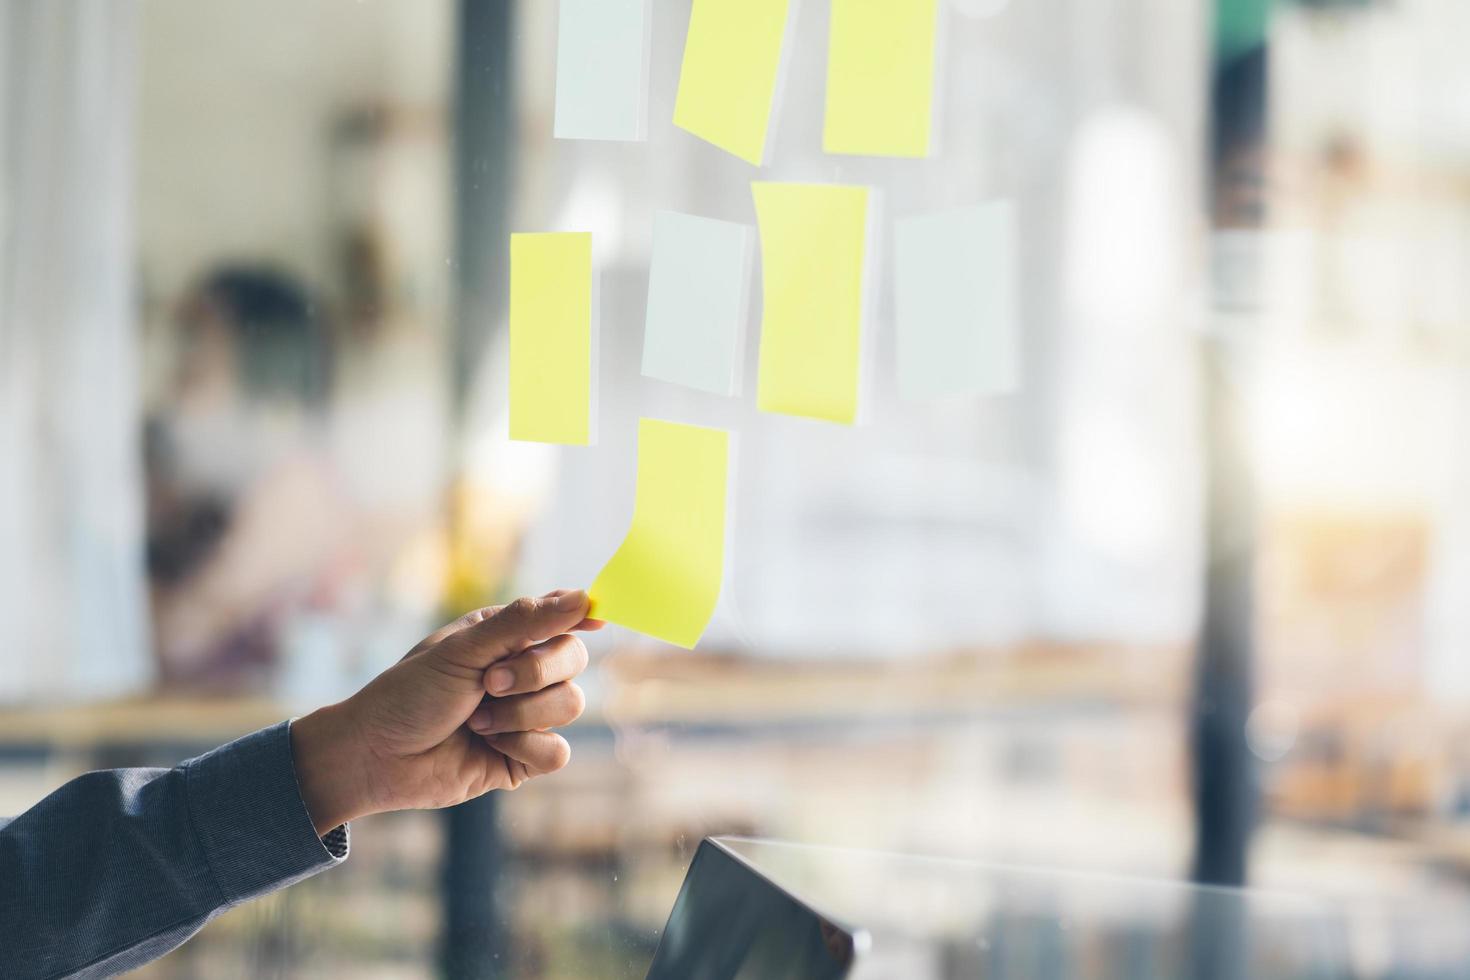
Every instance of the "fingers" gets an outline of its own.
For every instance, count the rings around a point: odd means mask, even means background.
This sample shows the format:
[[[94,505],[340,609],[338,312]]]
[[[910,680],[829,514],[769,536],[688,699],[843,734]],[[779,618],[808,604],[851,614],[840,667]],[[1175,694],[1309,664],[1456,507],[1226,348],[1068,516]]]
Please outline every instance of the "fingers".
[[[577,677],[588,664],[588,653],[581,639],[569,634],[564,634],[533,646],[516,655],[500,662],[486,672],[484,680],[485,690],[497,698],[534,692]]]
[[[517,654],[533,645],[578,628],[584,629],[589,599],[584,591],[575,590],[536,598],[522,597],[504,606],[478,611],[482,618],[447,635],[439,646],[446,655],[461,665],[484,668],[495,662]],[[460,621],[470,620],[473,613]]]
[[[485,739],[486,743],[510,760],[521,764],[532,775],[551,773],[561,769],[569,763],[571,751],[569,743],[558,734],[546,732],[524,731],[491,736]]]
[[[471,626],[477,625],[506,608],[503,604],[478,608],[468,612],[430,634],[410,651],[404,659],[416,655]],[[586,618],[579,623],[571,627],[571,631],[596,631],[606,626],[606,622],[601,620]],[[541,600],[551,600],[574,592],[576,590],[558,589],[541,596]]]
[[[564,680],[535,693],[502,698],[489,699],[472,714],[468,722],[470,729],[481,735],[493,735],[512,732],[537,731],[569,724],[579,718],[585,707],[585,697],[579,686]]]

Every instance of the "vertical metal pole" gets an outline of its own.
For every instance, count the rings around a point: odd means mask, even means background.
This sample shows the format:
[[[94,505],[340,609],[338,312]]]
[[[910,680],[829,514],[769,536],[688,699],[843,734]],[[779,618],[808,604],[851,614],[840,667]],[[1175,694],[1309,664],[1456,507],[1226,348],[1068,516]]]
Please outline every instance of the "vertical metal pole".
[[[1255,500],[1245,441],[1239,429],[1243,416],[1231,375],[1231,348],[1251,340],[1213,329],[1201,348],[1207,523],[1204,614],[1198,646],[1191,727],[1196,821],[1193,879],[1204,885],[1243,885],[1247,878],[1250,843],[1258,808],[1257,772],[1245,733],[1254,697],[1253,631],[1254,627]],[[1212,74],[1210,109],[1212,211],[1216,233],[1228,227],[1247,234],[1258,229],[1262,213],[1266,138],[1265,32],[1267,4],[1259,0],[1217,0],[1217,52],[1223,52]],[[1193,901],[1189,975],[1206,980],[1238,980],[1248,975],[1251,960],[1249,914],[1245,900],[1232,892],[1202,891]],[[1233,269],[1232,286],[1245,285],[1246,296],[1224,296],[1225,281],[1214,282],[1216,310],[1226,301],[1239,312],[1237,327],[1245,328],[1256,306],[1260,268]],[[1259,28],[1258,36],[1240,44],[1241,23]]]
[[[1207,340],[1203,353],[1207,474],[1208,554],[1205,578],[1206,602],[1197,658],[1192,726],[1196,841],[1192,877],[1203,885],[1242,885],[1246,881],[1249,848],[1256,812],[1255,770],[1244,733],[1253,698],[1252,642],[1253,594],[1252,504],[1241,447],[1231,422],[1236,416],[1220,340]],[[1188,975],[1203,980],[1241,980],[1249,974],[1249,923],[1244,901],[1232,892],[1202,891],[1192,902]]]
[[[1206,423],[1208,547],[1205,575],[1205,608],[1197,656],[1192,726],[1197,835],[1192,878],[1202,884],[1241,885],[1246,881],[1248,851],[1256,810],[1255,770],[1244,732],[1253,700],[1252,628],[1254,623],[1252,522],[1253,508],[1241,447],[1232,426],[1233,407],[1229,381],[1218,341],[1206,341],[1203,379]]]
[[[508,937],[503,921],[506,914],[496,901],[499,874],[503,864],[503,850],[497,822],[497,800],[493,793],[443,811],[445,830],[445,851],[441,877],[443,893],[443,921],[439,961],[442,975],[449,980],[486,980],[508,974]]]
[[[450,366],[456,425],[462,425],[468,388],[483,357],[491,331],[499,321],[508,280],[509,191],[512,181],[515,108],[513,67],[515,8],[514,0],[460,0],[458,21],[454,116],[454,182],[453,186],[455,303]],[[450,980],[478,980],[508,973],[506,916],[496,897],[505,861],[494,793],[443,811],[445,851],[441,877],[443,920],[439,960],[442,975]]]
[[[1244,439],[1238,429],[1242,416],[1230,374],[1230,347],[1249,340],[1214,331],[1202,345],[1207,534],[1204,614],[1197,656],[1192,724],[1197,830],[1194,879],[1205,884],[1240,885],[1246,880],[1249,844],[1257,807],[1256,771],[1246,738],[1246,725],[1253,702],[1253,662],[1255,523],[1253,487]],[[1217,231],[1224,226],[1246,231],[1259,226],[1265,149],[1265,48],[1260,44],[1222,64],[1214,75],[1211,103],[1213,209]],[[1256,279],[1260,269],[1246,269],[1245,279]],[[1246,297],[1247,313],[1254,299]]]
[[[516,118],[514,66],[516,0],[460,0],[454,115],[455,312],[451,367],[457,419],[491,333],[506,309],[509,251],[510,194],[516,157],[513,145]]]

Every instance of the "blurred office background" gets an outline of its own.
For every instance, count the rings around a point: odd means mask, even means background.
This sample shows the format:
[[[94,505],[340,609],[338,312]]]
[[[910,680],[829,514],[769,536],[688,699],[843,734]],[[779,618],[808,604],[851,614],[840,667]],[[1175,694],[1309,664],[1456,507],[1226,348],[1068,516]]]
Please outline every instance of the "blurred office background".
[[[831,157],[820,152],[827,2],[800,5],[769,167],[757,171],[670,125],[689,0],[653,0],[648,141],[623,144],[552,140],[557,4],[540,0],[6,1],[0,13],[0,812],[16,813],[75,773],[108,765],[165,764],[349,692],[462,608],[590,581],[627,528],[639,415],[724,426],[738,433],[730,557],[717,618],[693,654],[612,629],[594,637],[587,717],[570,731],[575,761],[563,774],[446,814],[400,814],[362,822],[348,866],[225,916],[143,976],[641,977],[699,838],[721,832],[1333,895],[1356,976],[1390,976],[1425,952],[1384,909],[1470,912],[1470,127],[1469,8],[1456,0],[943,0],[939,151],[927,162]],[[754,411],[755,301],[743,396],[727,401],[638,376],[653,211],[664,207],[754,224],[750,179],[868,182],[883,191],[866,423],[852,430]],[[915,404],[896,394],[888,265],[893,217],[998,199],[1015,202],[1023,358],[1021,386],[1006,396]],[[510,443],[505,437],[506,241],[511,230],[591,230],[600,278],[599,443],[584,450]]]

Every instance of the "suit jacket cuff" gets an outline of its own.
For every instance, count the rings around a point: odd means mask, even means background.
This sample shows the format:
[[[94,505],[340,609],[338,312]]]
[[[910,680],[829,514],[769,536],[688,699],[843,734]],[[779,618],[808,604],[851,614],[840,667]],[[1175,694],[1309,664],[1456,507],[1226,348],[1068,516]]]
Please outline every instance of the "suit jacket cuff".
[[[224,901],[230,905],[287,886],[346,860],[349,849],[348,828],[344,825],[319,838],[300,794],[291,753],[289,722],[283,722],[227,744],[184,764],[190,817]]]

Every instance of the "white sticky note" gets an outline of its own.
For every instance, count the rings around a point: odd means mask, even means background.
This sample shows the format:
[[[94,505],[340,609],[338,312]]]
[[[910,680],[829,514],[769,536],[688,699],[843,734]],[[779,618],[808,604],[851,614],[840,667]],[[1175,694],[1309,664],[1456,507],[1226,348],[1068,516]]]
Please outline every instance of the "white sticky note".
[[[906,398],[919,399],[965,394],[992,394],[1013,390],[1019,382],[1018,289],[1015,211],[1011,201],[998,202],[898,220],[895,232],[897,367],[900,393]]]
[[[649,0],[561,0],[559,11],[554,137],[566,139],[612,140],[643,140],[645,136],[650,14]]]
[[[751,229],[744,225],[671,211],[658,211],[655,216],[642,365],[643,375],[726,396],[738,394],[741,341],[744,331],[752,238]]]

